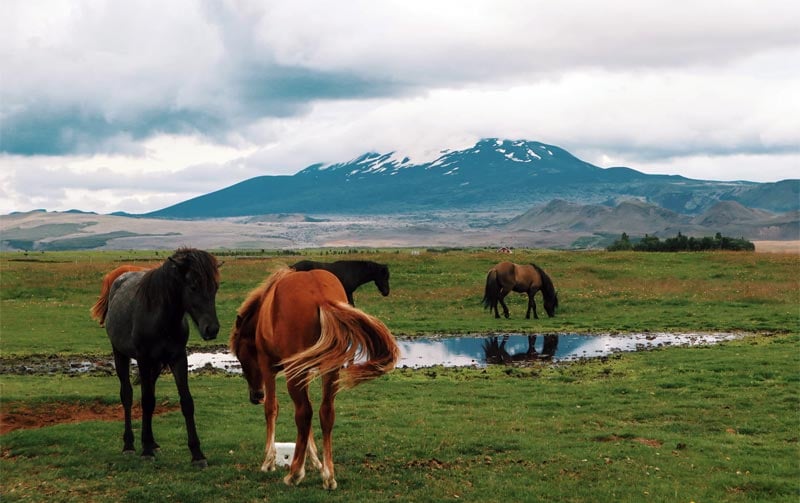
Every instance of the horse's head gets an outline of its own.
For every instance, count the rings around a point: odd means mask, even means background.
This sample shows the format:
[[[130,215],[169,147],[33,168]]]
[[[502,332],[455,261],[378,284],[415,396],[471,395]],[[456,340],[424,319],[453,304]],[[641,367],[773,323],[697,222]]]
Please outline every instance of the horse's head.
[[[236,321],[230,337],[230,348],[233,354],[235,354],[241,365],[244,377],[247,381],[249,390],[249,398],[251,403],[256,404],[263,403],[264,399],[263,380],[257,357],[257,349],[255,341],[255,317],[253,312],[243,314],[237,314]]]
[[[182,279],[182,293],[183,305],[197,326],[201,336],[205,340],[211,340],[216,338],[220,327],[216,312],[215,299],[220,284],[219,265],[214,256],[204,251],[184,248],[177,251],[168,259],[177,269]]]
[[[558,299],[557,294],[555,290],[553,290],[551,295],[544,295],[544,304],[545,310],[550,318],[555,316],[555,311],[558,306]]]
[[[378,289],[383,296],[388,296],[390,292],[389,279],[389,269],[387,265],[381,264],[377,264],[377,269],[374,281]]]

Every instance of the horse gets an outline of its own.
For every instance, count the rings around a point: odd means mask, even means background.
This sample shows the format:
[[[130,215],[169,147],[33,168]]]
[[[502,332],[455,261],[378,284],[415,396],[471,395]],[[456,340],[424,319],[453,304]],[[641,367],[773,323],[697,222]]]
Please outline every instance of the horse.
[[[285,374],[288,391],[294,403],[297,432],[294,452],[289,474],[283,478],[286,485],[298,485],[305,476],[305,463],[307,456],[315,468],[321,471],[324,489],[336,489],[332,451],[332,432],[335,417],[334,398],[340,388],[349,388],[384,374],[394,368],[399,355],[399,349],[393,336],[381,321],[349,305],[343,287],[335,275],[325,270],[297,271],[285,267],[272,274],[263,284],[252,291],[239,308],[229,342],[231,351],[241,363],[243,374],[248,384],[250,403],[257,404],[263,402],[266,422],[265,458],[260,469],[265,472],[276,470],[275,425],[278,409],[275,393],[275,378],[281,371]],[[308,393],[309,382],[318,375],[322,381],[322,400],[319,412],[323,438],[323,462],[319,461],[311,427],[313,412]]]
[[[100,326],[104,327],[106,313],[107,309],[108,295],[111,286],[118,277],[128,272],[135,272],[149,269],[149,267],[138,266],[134,265],[123,265],[116,268],[104,276],[102,281],[101,292],[96,302],[90,310],[92,318],[97,320]]]
[[[509,311],[504,299],[510,292],[526,293],[528,297],[528,306],[525,319],[530,319],[530,314],[533,310],[534,318],[538,319],[534,295],[541,290],[544,301],[544,307],[549,317],[553,317],[558,306],[558,297],[551,278],[536,264],[522,265],[504,261],[491,268],[487,275],[484,296],[482,302],[486,309],[494,310],[495,318],[499,318],[497,303],[501,304],[505,318],[509,318]]]
[[[388,266],[371,261],[355,260],[346,260],[329,263],[306,260],[294,264],[290,267],[298,271],[308,271],[318,269],[326,270],[332,273],[338,278],[345,290],[349,304],[354,307],[353,293],[358,287],[370,281],[374,281],[377,288],[384,297],[389,295],[390,291]]]
[[[219,331],[215,300],[219,284],[219,264],[214,256],[204,251],[191,248],[180,248],[159,266],[154,269],[124,273],[114,280],[106,298],[99,300],[105,302],[106,310],[98,312],[99,319],[105,319],[105,328],[112,346],[117,376],[120,382],[120,397],[124,410],[123,454],[135,453],[134,437],[131,425],[131,410],[133,394],[130,378],[130,359],[137,359],[141,386],[142,422],[141,438],[143,459],[153,460],[159,447],[154,438],[152,428],[152,418],[155,407],[155,384],[163,368],[170,366],[179,393],[181,409],[185,420],[193,466],[206,467],[208,462],[201,450],[194,418],[194,403],[189,390],[186,345],[190,333],[185,314],[189,314],[204,340],[215,339]]]

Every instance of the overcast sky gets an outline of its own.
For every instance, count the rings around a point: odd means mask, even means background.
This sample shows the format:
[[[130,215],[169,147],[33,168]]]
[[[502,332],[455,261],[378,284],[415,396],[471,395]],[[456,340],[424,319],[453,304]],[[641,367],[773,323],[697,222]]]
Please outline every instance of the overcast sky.
[[[486,137],[534,140],[557,145],[600,167],[626,166],[648,173],[678,174],[699,179],[769,181],[800,177],[800,7],[798,0],[586,1],[487,0],[313,1],[84,1],[3,0],[0,33],[0,214],[31,209],[148,212],[263,174],[293,174],[312,163],[344,162],[368,151],[402,153],[419,162],[435,158],[440,150],[465,148]]]

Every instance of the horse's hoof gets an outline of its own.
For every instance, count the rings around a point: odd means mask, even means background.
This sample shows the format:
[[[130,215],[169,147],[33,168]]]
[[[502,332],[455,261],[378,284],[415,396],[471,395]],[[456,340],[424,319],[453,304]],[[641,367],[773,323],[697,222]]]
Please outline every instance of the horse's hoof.
[[[302,467],[299,471],[295,472],[291,472],[283,478],[285,484],[289,486],[294,486],[299,485],[302,480],[304,479],[305,475],[305,471]]]
[[[124,449],[121,453],[125,456],[130,456],[135,455],[135,450],[133,449]]]
[[[336,489],[338,485],[335,479],[331,478],[326,480],[324,478],[323,483],[323,488],[327,490],[334,490]]]
[[[154,462],[155,460],[155,456],[152,454],[147,455],[142,453],[141,458],[144,461],[150,462]]]
[[[265,472],[271,472],[276,470],[276,466],[274,463],[270,464],[266,463],[263,463],[260,469],[260,471]]]
[[[192,460],[191,464],[195,467],[202,469],[206,468],[208,467],[208,463],[206,459],[198,459],[196,460]]]

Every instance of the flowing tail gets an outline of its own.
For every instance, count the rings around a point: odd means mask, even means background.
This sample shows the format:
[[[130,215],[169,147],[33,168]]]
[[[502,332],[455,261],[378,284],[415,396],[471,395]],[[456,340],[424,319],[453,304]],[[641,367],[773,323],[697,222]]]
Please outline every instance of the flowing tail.
[[[385,325],[379,320],[345,303],[325,303],[319,307],[321,327],[321,334],[317,343],[304,351],[281,361],[287,379],[294,379],[304,374],[303,380],[307,383],[316,375],[307,371],[317,369],[320,375],[338,371],[343,365],[348,364],[340,374],[337,385],[342,388],[351,388],[363,382],[380,376],[393,369],[399,356],[399,349],[393,336]],[[367,359],[359,363],[354,362],[358,359]]]
[[[497,272],[493,269],[489,271],[487,276],[484,296],[482,302],[485,309],[492,309],[495,307],[500,295],[500,289],[497,280]]]
[[[118,267],[105,275],[102,282],[101,291],[99,298],[90,310],[91,317],[99,322],[100,326],[104,326],[104,323],[108,308],[108,299],[111,287],[116,279],[123,274],[129,272],[146,270],[147,267],[136,266],[132,265],[124,265]]]

